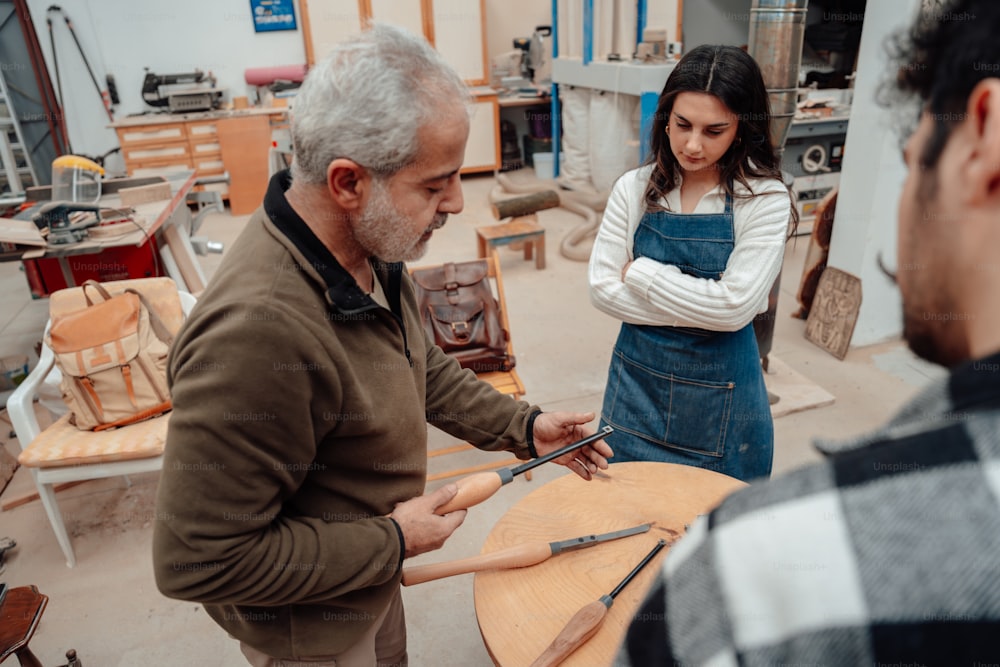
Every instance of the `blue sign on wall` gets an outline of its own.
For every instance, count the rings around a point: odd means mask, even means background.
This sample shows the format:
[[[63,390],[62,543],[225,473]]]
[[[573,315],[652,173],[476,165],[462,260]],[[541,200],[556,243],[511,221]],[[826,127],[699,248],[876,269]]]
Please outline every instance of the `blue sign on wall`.
[[[296,24],[293,0],[250,0],[255,32],[290,30],[296,30]]]

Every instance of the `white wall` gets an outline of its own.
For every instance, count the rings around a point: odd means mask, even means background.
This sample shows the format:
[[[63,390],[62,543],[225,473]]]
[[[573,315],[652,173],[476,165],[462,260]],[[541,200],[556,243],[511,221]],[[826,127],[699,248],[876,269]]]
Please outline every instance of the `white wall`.
[[[514,49],[512,41],[515,37],[531,37],[536,27],[540,25],[551,25],[551,0],[486,0],[486,23],[489,58],[488,67],[490,66],[494,57]],[[551,53],[551,42],[546,42],[547,53]]]
[[[750,0],[700,0],[685,3],[683,10],[683,52],[686,53],[698,46],[705,44],[723,44],[737,47],[748,44],[749,34],[749,15],[752,4]]]
[[[226,99],[249,93],[243,77],[245,68],[305,63],[305,55],[300,8],[296,1],[297,30],[255,33],[248,0],[61,0],[59,4],[69,16],[101,88],[105,89],[105,73],[113,74],[122,103],[115,110],[115,118],[151,109],[140,97],[145,67],[158,74],[184,73],[198,69],[214,73],[220,86],[227,88]],[[74,152],[92,155],[101,154],[118,145],[114,131],[106,127],[108,118],[60,13],[52,14],[68,130]],[[513,36],[530,36],[536,26],[551,23],[550,2],[535,0],[486,0],[487,39],[490,63],[494,55],[511,50]],[[27,0],[55,88],[46,12],[51,0]],[[108,168],[122,168],[120,161],[109,160]]]
[[[898,199],[906,172],[901,156],[899,135],[895,131],[899,121],[891,111],[875,103],[877,91],[887,77],[888,65],[884,44],[887,37],[898,29],[909,25],[915,17],[920,0],[868,0],[859,54],[858,71],[840,178],[840,187],[830,248],[828,264],[859,277],[862,284],[862,303],[851,346],[862,346],[896,338],[901,334],[901,304],[898,290],[878,269],[876,261],[880,251],[890,269],[896,265],[896,227]]]
[[[613,37],[611,33],[615,5],[618,9],[617,50],[623,58],[627,58],[636,50],[636,30],[637,12],[634,2],[606,0],[594,0],[594,33],[593,60],[602,60],[612,51]],[[581,57],[583,52],[583,10],[581,0],[559,0],[559,52],[561,57]],[[668,41],[678,41],[677,28],[678,0],[647,0],[646,28],[666,28]],[[547,7],[552,3],[546,2]]]
[[[218,86],[227,88],[227,99],[248,92],[243,76],[245,68],[300,63],[305,61],[300,12],[296,11],[299,30],[255,33],[248,0],[172,0],[168,2],[148,0],[62,0],[59,4],[69,17],[102,89],[106,72],[114,76],[121,101],[115,112],[116,118],[151,108],[142,101],[141,90],[145,67],[158,74],[191,72],[196,68],[212,72],[218,78]],[[51,13],[65,101],[64,106],[71,143],[75,152],[93,155],[101,154],[118,145],[114,131],[107,128],[108,118],[61,14]],[[55,86],[46,16],[50,0],[28,0],[28,6]]]

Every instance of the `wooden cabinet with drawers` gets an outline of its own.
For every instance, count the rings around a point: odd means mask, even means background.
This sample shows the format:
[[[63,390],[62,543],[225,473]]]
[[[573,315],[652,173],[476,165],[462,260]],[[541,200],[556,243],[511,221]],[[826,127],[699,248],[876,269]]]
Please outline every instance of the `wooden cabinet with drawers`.
[[[116,128],[129,176],[143,176],[164,171],[174,171],[194,168],[190,159],[186,125],[182,121]]]
[[[111,125],[116,130],[129,176],[144,176],[194,168],[197,178],[229,174],[229,184],[206,184],[202,189],[219,190],[229,201],[231,211],[235,216],[250,213],[261,204],[268,180],[268,158],[271,145],[271,126],[284,122],[285,109],[258,110],[133,117],[117,121]]]
[[[225,170],[218,130],[219,121],[201,121],[188,124],[187,129],[189,152],[190,157],[197,176],[208,176],[222,174]]]

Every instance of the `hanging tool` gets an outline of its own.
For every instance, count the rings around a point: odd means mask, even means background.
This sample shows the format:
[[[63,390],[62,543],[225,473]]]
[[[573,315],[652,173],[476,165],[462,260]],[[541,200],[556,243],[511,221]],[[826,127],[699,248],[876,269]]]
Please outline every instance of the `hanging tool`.
[[[534,541],[525,543],[491,553],[454,561],[403,568],[402,584],[406,586],[456,575],[487,570],[520,568],[538,564],[557,554],[589,547],[605,542],[647,532],[652,524],[646,523],[634,527],[598,535],[591,535],[554,542]]]
[[[625,587],[658,553],[668,543],[661,539],[657,544],[643,559],[615,588],[612,592],[585,606],[578,611],[541,655],[529,667],[553,667],[559,664],[594,635],[600,627],[615,598]]]
[[[50,36],[50,42],[53,60],[53,68],[56,72],[57,87],[59,95],[59,102],[65,110],[65,102],[61,85],[61,80],[59,71],[51,13],[56,12],[62,14],[63,18],[78,49],[84,64],[107,113],[109,120],[114,121],[112,103],[118,103],[117,99],[113,99],[108,91],[103,91],[99,85],[70,19],[63,9],[57,5],[51,5],[46,10],[47,14],[46,19]],[[117,90],[112,77],[108,74],[107,81],[109,90],[113,92],[113,97],[117,98]]]
[[[474,474],[457,481],[458,492],[451,500],[435,510],[437,514],[442,515],[461,509],[466,509],[483,501],[490,497],[502,486],[510,482],[518,475],[575,450],[598,441],[613,432],[612,426],[605,426],[601,431],[529,462],[512,468],[504,468],[494,471]]]

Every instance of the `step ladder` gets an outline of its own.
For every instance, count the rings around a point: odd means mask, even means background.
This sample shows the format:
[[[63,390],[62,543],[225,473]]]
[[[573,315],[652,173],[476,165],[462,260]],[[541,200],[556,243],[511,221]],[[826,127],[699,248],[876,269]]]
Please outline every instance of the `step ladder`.
[[[22,135],[16,112],[11,103],[8,88],[0,69],[0,168],[0,195],[5,194],[19,195],[24,193],[26,186],[38,185],[37,177]]]

